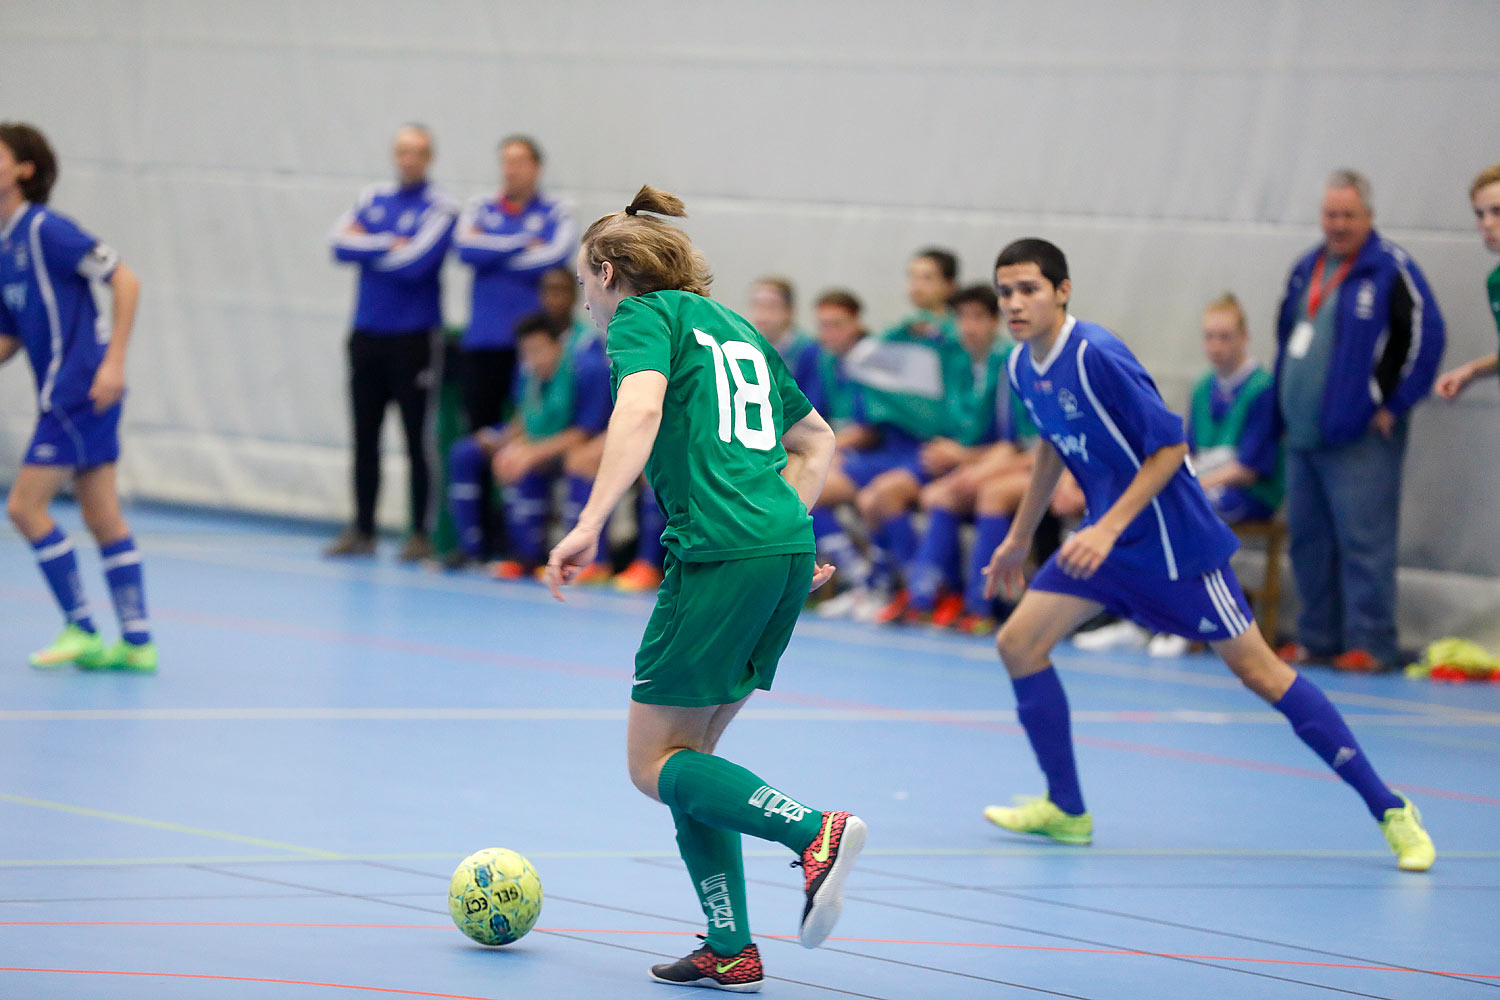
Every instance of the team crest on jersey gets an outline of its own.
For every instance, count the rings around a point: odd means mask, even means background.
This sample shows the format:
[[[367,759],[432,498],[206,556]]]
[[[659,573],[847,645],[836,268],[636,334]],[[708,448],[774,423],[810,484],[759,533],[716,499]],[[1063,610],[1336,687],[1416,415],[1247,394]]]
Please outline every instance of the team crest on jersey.
[[[7,308],[15,312],[19,312],[25,309],[27,297],[27,286],[23,283],[6,284],[3,289],[3,299]]]
[[[1076,455],[1086,464],[1089,460],[1086,439],[1086,434],[1070,435],[1066,436],[1054,434],[1049,436],[1059,454],[1063,456]]]
[[[1039,379],[1034,382],[1036,390],[1042,393],[1051,394],[1053,390],[1051,381],[1046,379]]]
[[[540,232],[545,223],[544,217],[539,213],[529,213],[525,218],[524,223],[524,227],[528,232],[535,233]]]
[[[369,220],[373,223],[379,223],[385,218],[385,210],[383,206],[377,204],[370,207],[367,212]]]
[[[1076,397],[1067,388],[1063,388],[1058,391],[1057,398],[1064,412],[1065,419],[1072,420],[1082,416],[1079,410]]]
[[[417,214],[414,210],[408,210],[399,217],[397,224],[397,229],[402,230],[410,230],[414,229],[416,224]]]
[[[1373,317],[1375,296],[1375,286],[1372,280],[1366,278],[1360,285],[1356,294],[1355,314],[1359,320],[1369,320]]]

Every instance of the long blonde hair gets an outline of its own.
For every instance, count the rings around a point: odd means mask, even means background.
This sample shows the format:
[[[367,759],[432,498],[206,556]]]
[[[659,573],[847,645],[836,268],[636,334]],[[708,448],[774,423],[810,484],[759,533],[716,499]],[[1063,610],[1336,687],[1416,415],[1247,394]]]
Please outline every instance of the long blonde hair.
[[[664,290],[677,290],[707,296],[713,277],[706,260],[682,230],[656,216],[686,217],[685,208],[680,198],[645,184],[623,212],[611,213],[596,220],[584,234],[581,243],[589,267],[597,273],[605,260],[609,261],[618,275],[640,294]]]

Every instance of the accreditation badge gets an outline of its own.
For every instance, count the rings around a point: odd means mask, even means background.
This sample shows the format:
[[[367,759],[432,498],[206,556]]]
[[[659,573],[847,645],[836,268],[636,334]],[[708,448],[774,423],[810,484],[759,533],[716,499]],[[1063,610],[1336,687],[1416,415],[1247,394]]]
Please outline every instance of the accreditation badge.
[[[1303,319],[1296,324],[1288,341],[1287,348],[1288,355],[1294,359],[1302,359],[1307,355],[1314,338],[1315,331],[1313,322]]]

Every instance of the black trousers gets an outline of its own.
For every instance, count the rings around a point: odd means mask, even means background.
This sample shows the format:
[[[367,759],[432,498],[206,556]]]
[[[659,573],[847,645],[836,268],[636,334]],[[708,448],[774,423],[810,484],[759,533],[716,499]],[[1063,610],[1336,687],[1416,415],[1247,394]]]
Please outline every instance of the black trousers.
[[[436,334],[430,330],[405,334],[374,334],[356,329],[349,338],[350,392],[354,430],[354,490],[357,528],[364,533],[374,534],[376,505],[380,484],[380,435],[387,408],[394,401],[400,413],[410,467],[410,504],[414,531],[427,531],[431,481],[427,432],[430,405],[436,397],[437,378]]]
[[[460,353],[459,376],[463,403],[469,432],[495,425],[509,415],[517,360],[516,349],[512,348],[466,349]],[[480,472],[480,522],[483,535],[482,550],[487,553],[497,553],[503,550],[503,519],[491,503],[493,491],[491,471],[487,463]]]

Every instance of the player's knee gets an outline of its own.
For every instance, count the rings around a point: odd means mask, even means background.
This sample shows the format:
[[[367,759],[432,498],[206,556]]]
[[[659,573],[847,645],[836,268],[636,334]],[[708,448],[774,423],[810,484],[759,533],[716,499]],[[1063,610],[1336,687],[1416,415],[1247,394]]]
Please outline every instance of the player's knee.
[[[1267,702],[1273,704],[1280,699],[1295,678],[1295,671],[1285,663],[1262,641],[1253,641],[1259,638],[1257,633],[1244,643],[1237,642],[1219,651],[1227,666],[1246,688]]]
[[[940,510],[951,510],[954,500],[952,490],[943,484],[934,483],[922,488],[919,494],[919,505],[923,511]]]
[[[567,476],[593,479],[597,473],[599,455],[589,442],[571,449],[564,454],[564,471]]]
[[[1041,648],[1037,637],[1011,619],[998,632],[996,638],[997,651],[1008,672],[1013,676],[1024,676],[1045,666],[1048,651]]]
[[[651,798],[659,800],[659,779],[661,770],[669,754],[652,753],[633,754],[628,761],[629,774],[633,785],[643,794]]]
[[[24,535],[28,534],[26,530],[32,519],[30,511],[17,492],[13,491],[7,496],[7,514],[11,522]]]

